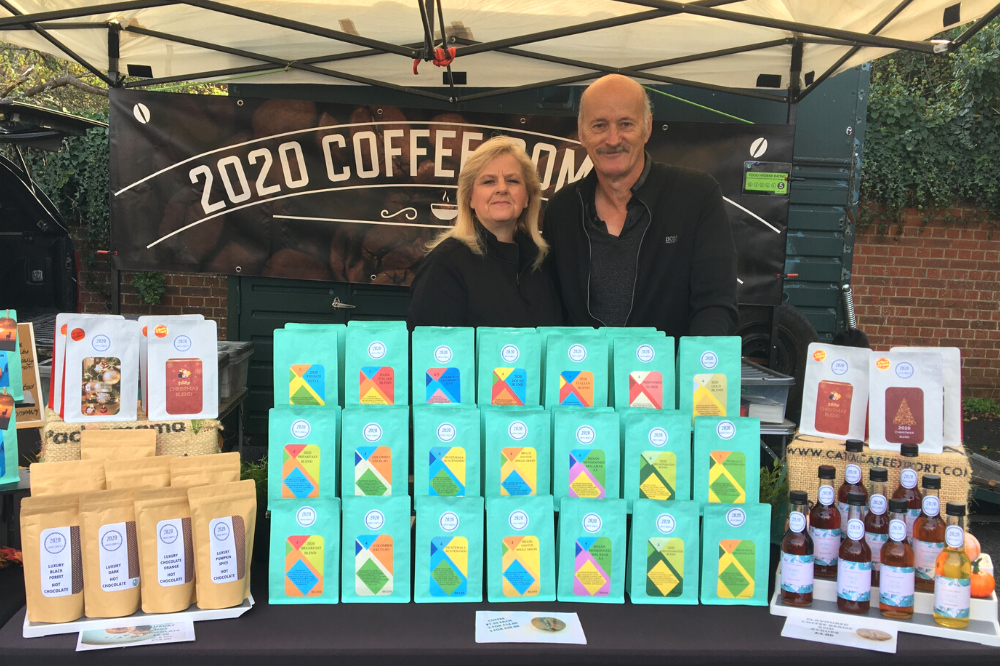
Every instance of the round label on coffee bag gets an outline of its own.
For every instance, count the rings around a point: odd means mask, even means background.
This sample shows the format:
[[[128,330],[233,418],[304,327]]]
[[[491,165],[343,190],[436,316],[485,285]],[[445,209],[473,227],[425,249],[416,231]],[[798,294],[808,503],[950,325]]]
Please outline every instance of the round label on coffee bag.
[[[367,528],[374,530],[380,529],[383,527],[385,520],[384,514],[378,510],[371,510],[364,516],[364,522]]]
[[[843,375],[847,373],[849,369],[849,365],[846,360],[840,359],[835,359],[831,364],[831,370],[834,374],[839,375]]]
[[[602,519],[597,513],[589,513],[584,516],[582,523],[583,529],[589,533],[595,533],[601,529],[602,525]]]
[[[367,423],[363,429],[363,435],[366,440],[373,443],[378,441],[382,438],[383,431],[380,425],[376,423]]]
[[[703,353],[700,358],[701,365],[706,369],[714,369],[718,363],[718,357],[716,353],[710,350]]]
[[[735,435],[736,428],[733,422],[728,420],[724,420],[717,424],[717,434],[720,439],[727,440],[732,439]]]
[[[179,335],[173,340],[173,345],[178,352],[186,352],[190,350],[193,344],[191,338],[186,335]]]
[[[435,360],[439,363],[447,363],[451,361],[453,357],[452,349],[446,345],[442,345],[435,348],[433,355]]]
[[[528,515],[522,510],[514,510],[509,516],[509,524],[512,529],[519,531],[524,529],[528,526],[529,520]]]
[[[295,517],[298,524],[303,527],[311,527],[316,522],[317,514],[313,508],[309,506],[304,506],[299,508]]]
[[[904,379],[909,379],[913,376],[914,372],[914,368],[911,363],[903,361],[897,364],[895,372],[899,378]]]
[[[676,528],[676,520],[670,513],[663,513],[658,516],[656,520],[656,527],[661,534],[670,535]]]
[[[508,433],[511,438],[518,441],[522,440],[526,437],[528,430],[526,424],[521,421],[513,421],[508,428]]]
[[[385,344],[380,341],[374,341],[368,345],[368,355],[374,360],[381,360],[386,354],[387,349]]]
[[[505,362],[512,363],[518,360],[520,353],[518,347],[509,343],[503,347],[500,353],[501,357]]]
[[[111,347],[111,339],[107,335],[101,334],[97,334],[92,341],[92,345],[95,350],[99,352],[105,352]]]
[[[456,513],[451,511],[447,511],[442,513],[439,519],[439,525],[442,530],[448,532],[454,532],[459,526],[460,520]]]
[[[643,363],[649,363],[655,358],[655,350],[651,345],[643,344],[636,348],[636,356],[639,361]]]
[[[576,362],[581,362],[586,359],[587,351],[585,347],[581,344],[572,344],[568,350],[568,356],[571,361]]]
[[[730,509],[726,514],[726,522],[732,527],[736,528],[740,527],[745,523],[746,517],[745,510],[738,508]]]
[[[669,436],[666,430],[660,427],[653,427],[648,434],[648,440],[653,447],[662,447],[668,442]]]
[[[596,438],[595,430],[590,425],[581,425],[576,431],[576,438],[579,443],[587,445],[592,444]]]
[[[436,435],[439,440],[444,443],[448,443],[454,440],[457,434],[457,429],[452,423],[445,422],[438,425],[436,432]]]
[[[298,419],[291,424],[291,434],[298,439],[302,439],[308,436],[311,432],[311,427],[308,421],[302,419]]]

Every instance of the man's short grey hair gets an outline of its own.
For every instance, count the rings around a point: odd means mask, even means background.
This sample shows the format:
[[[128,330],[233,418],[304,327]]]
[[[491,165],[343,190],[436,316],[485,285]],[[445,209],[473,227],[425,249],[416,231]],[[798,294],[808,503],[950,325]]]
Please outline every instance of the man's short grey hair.
[[[650,131],[652,106],[649,96],[644,87],[643,88],[643,96],[644,106],[643,113],[645,130]],[[577,120],[578,124],[578,128],[582,126],[582,92],[581,95],[581,102],[578,106],[578,115]]]

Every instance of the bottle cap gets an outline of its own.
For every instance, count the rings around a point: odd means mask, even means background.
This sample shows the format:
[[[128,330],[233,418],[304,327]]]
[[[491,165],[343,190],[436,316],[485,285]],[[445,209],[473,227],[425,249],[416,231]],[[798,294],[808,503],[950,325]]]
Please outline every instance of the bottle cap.
[[[866,497],[863,493],[848,492],[848,504],[852,506],[864,506],[866,502]]]
[[[870,480],[873,482],[886,482],[888,479],[888,472],[886,468],[878,467],[874,467],[870,469]]]
[[[905,513],[907,509],[907,500],[900,498],[898,499],[890,499],[888,503],[889,513]]]
[[[836,478],[836,467],[829,465],[820,465],[818,469],[818,475],[820,479],[831,479],[831,480]]]
[[[864,442],[861,440],[854,439],[850,439],[845,441],[846,451],[849,452],[862,452],[864,447]]]
[[[789,497],[790,495],[790,502],[793,504],[806,504],[808,501],[808,494],[804,491],[791,491]]]
[[[922,477],[922,488],[929,489],[941,489],[941,481],[940,476],[931,474],[927,474]]]
[[[901,447],[900,453],[902,457],[918,457],[919,453],[919,446],[915,444],[902,444]]]
[[[946,515],[953,516],[966,516],[966,505],[964,504],[952,502],[948,502],[946,505]]]

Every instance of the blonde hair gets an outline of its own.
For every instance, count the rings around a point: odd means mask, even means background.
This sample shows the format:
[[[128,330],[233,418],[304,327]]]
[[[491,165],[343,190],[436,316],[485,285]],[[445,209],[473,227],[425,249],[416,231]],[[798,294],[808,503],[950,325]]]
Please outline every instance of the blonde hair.
[[[483,143],[469,156],[459,175],[457,198],[458,213],[454,226],[428,243],[428,252],[448,238],[454,238],[466,244],[474,254],[484,255],[484,249],[476,230],[475,215],[471,205],[472,192],[477,178],[494,159],[504,155],[512,155],[520,165],[528,196],[527,204],[516,222],[516,228],[528,235],[538,248],[538,255],[534,263],[534,268],[539,268],[548,251],[548,245],[539,231],[539,217],[541,206],[541,188],[536,168],[522,146],[511,138],[504,136],[498,136]]]

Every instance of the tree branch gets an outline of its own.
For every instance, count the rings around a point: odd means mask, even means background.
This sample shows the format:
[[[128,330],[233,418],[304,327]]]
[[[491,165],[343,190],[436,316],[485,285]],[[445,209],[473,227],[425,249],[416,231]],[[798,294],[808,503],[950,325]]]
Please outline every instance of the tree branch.
[[[105,97],[109,97],[107,89],[92,85],[82,81],[76,77],[68,74],[65,74],[47,82],[36,85],[24,91],[23,95],[26,97],[32,97],[54,88],[66,86],[74,87],[89,94]]]
[[[34,70],[34,66],[32,66],[27,68],[15,79],[1,89],[0,90],[0,99],[4,99],[15,89],[24,83],[29,80],[31,72]]]

